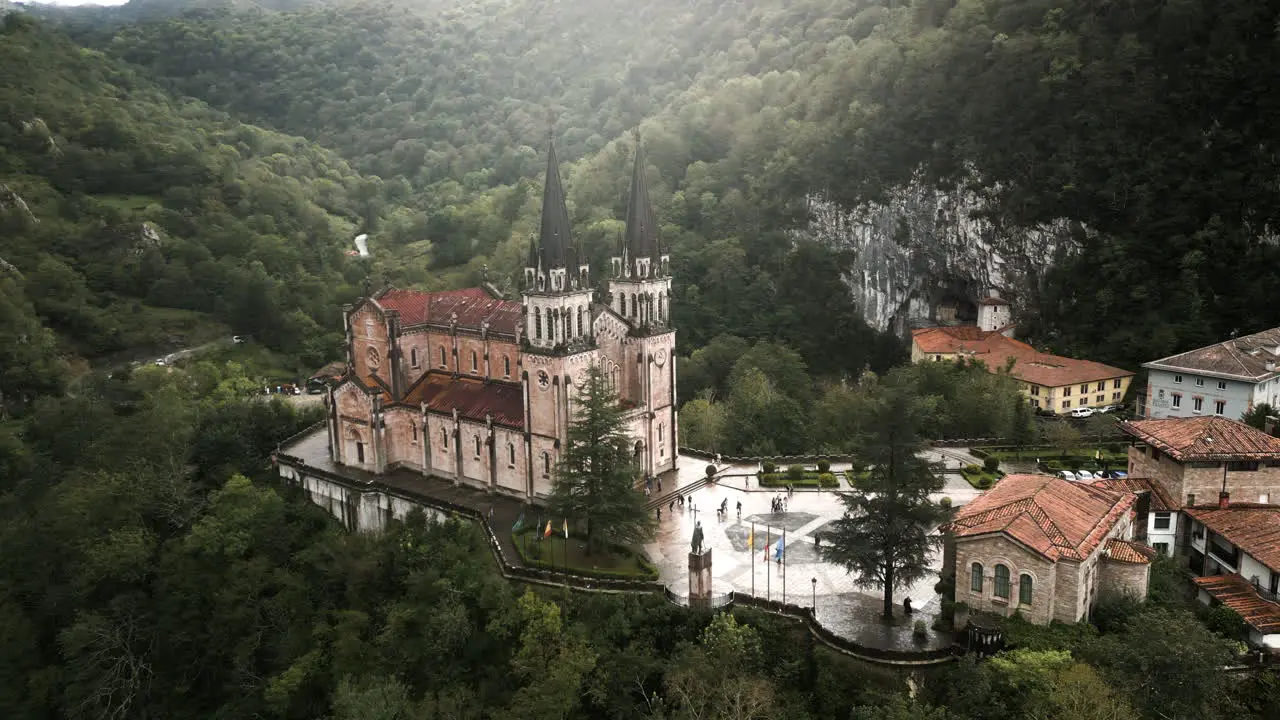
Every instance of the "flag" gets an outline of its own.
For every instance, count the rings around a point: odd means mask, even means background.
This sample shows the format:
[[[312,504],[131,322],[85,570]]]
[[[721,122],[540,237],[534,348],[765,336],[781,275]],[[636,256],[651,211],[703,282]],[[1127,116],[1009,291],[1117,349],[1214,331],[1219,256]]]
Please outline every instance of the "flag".
[[[519,532],[523,528],[524,524],[524,514],[522,511],[512,527],[512,532],[514,533]]]
[[[563,531],[566,541],[569,537],[569,528],[568,523],[566,518],[563,523]]]
[[[552,532],[552,524],[551,520],[548,520],[546,526],[545,530],[543,534],[544,537],[549,537]]]
[[[775,554],[775,559],[779,559],[783,556],[785,538],[780,538],[777,544]]]
[[[752,528],[749,532],[747,540],[748,551],[754,550],[754,529]]]

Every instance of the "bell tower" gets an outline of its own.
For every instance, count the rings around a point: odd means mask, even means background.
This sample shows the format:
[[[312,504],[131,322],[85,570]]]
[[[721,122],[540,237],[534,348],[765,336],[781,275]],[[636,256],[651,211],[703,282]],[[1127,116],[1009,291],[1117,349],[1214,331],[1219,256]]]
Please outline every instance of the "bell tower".
[[[611,308],[630,323],[633,331],[642,333],[665,332],[671,328],[670,309],[671,285],[669,252],[663,245],[647,187],[645,156],[636,133],[636,152],[624,234],[618,245],[617,254],[612,257],[612,277],[609,284]]]
[[[594,344],[591,317],[591,305],[594,295],[590,282],[590,269],[579,247],[573,242],[565,197],[553,144],[549,148],[539,237],[531,241],[525,270],[523,289],[525,336],[531,351],[555,354],[566,354],[591,348]]]

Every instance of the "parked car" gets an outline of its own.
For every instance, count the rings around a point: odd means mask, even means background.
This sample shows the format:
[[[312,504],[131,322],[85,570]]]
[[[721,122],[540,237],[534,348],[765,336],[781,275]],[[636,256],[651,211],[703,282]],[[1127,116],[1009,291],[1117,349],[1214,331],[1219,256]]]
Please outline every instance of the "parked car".
[[[1075,481],[1079,478],[1071,471],[1065,470],[1061,470],[1063,471],[1058,471],[1057,475],[1061,478],[1065,480],[1071,481]]]
[[[1094,408],[1087,407],[1073,409],[1069,415],[1074,418],[1086,418],[1091,416],[1097,412]]]
[[[1102,479],[1100,474],[1096,476],[1092,472],[1085,470],[1079,470],[1076,474],[1078,480],[1089,480]]]
[[[232,339],[234,344],[245,344],[248,340],[248,336],[236,335]]]

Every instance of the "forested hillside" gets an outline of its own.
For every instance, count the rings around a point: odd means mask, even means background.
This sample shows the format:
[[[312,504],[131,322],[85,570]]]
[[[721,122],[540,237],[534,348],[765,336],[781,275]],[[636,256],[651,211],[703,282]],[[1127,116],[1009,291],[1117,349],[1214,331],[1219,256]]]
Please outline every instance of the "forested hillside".
[[[755,318],[734,306],[748,297],[758,309],[781,302],[759,284],[789,258],[787,230],[804,227],[804,198],[815,193],[851,206],[888,197],[907,183],[974,190],[977,215],[1006,228],[1063,220],[1077,228],[1076,242],[1019,297],[1024,330],[1059,349],[1130,366],[1174,350],[1280,322],[1266,289],[1275,284],[1276,246],[1267,240],[1275,194],[1271,107],[1263,99],[1273,77],[1275,9],[1265,3],[1094,4],[1065,0],[916,0],[912,2],[551,2],[523,1],[369,6],[270,14],[211,13],[132,28],[91,39],[109,52],[146,68],[172,87],[262,123],[317,139],[399,189],[413,207],[384,228],[383,242],[413,246],[396,261],[430,252],[436,269],[480,258],[502,276],[513,271],[533,208],[525,181],[537,175],[550,112],[565,156],[583,159],[569,172],[577,226],[600,257],[616,235],[629,127],[642,127],[658,187],[655,195],[686,279],[675,312],[693,348],[717,334],[701,310],[757,338]],[[723,287],[704,272],[706,251],[732,268]],[[423,279],[398,262],[383,275],[401,281]]]

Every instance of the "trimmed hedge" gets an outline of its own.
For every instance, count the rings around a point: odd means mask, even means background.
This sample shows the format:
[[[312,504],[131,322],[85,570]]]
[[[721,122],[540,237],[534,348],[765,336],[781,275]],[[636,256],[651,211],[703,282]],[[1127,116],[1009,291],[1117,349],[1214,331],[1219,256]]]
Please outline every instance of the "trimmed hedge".
[[[801,479],[795,481],[790,473],[757,473],[758,482],[761,487],[786,489],[789,485],[798,488],[839,488],[839,481],[834,473],[821,473],[813,471],[804,471]]]
[[[526,551],[525,544],[518,539],[537,531],[531,528],[512,534],[513,542],[523,564],[529,567],[585,577],[605,579],[639,580],[656,581],[659,576],[659,571],[646,557],[627,548],[612,544],[607,547],[608,552],[622,556],[634,558],[641,569],[641,572],[625,572],[590,569],[559,564],[532,557]],[[570,539],[586,540],[571,533]]]

